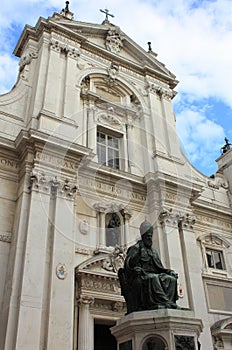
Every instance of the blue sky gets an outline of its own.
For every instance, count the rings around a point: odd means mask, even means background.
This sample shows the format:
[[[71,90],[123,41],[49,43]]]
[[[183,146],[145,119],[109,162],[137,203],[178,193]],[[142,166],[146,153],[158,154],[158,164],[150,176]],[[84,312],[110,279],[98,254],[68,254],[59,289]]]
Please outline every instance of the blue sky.
[[[93,0],[70,0],[70,9],[74,14],[74,19],[87,22],[100,23],[104,20],[104,15],[98,10],[108,8],[115,16],[112,22],[118,26],[137,43],[147,50],[147,42],[151,40],[153,52],[158,53],[158,58],[176,76],[179,82],[176,88],[178,93],[173,102],[177,123],[177,128],[180,140],[191,163],[199,170],[208,176],[217,171],[217,165],[214,160],[220,156],[220,149],[224,144],[225,135],[232,141],[232,89],[230,85],[232,76],[232,0],[133,0],[127,0],[126,5],[124,0],[97,1]],[[12,53],[25,24],[35,25],[40,16],[47,18],[55,12],[59,12],[65,5],[65,1],[51,0],[12,0],[8,2],[4,1],[1,5],[0,20],[0,34],[1,38],[0,57],[0,93],[5,93],[10,90],[16,81],[18,69],[18,59],[14,57]]]

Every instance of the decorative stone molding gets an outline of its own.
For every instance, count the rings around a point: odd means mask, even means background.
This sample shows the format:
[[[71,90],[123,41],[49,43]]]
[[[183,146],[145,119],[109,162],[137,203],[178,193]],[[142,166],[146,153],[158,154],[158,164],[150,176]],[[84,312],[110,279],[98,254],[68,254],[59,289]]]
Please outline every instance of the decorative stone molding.
[[[89,233],[89,224],[87,220],[83,220],[79,225],[80,232],[85,235]]]
[[[7,233],[0,233],[0,240],[1,242],[10,243],[11,241],[11,234]]]
[[[30,51],[26,52],[20,59],[19,64],[19,71],[22,72],[22,71],[26,65],[29,65],[31,63],[32,59],[36,59],[38,57],[38,53],[35,51]]]
[[[219,189],[221,187],[225,189],[228,189],[229,187],[228,183],[225,179],[223,175],[224,174],[216,173],[210,176],[210,180],[208,182],[208,186],[213,189]]]
[[[103,260],[102,265],[103,269],[107,270],[108,271],[112,271],[116,273],[118,272],[118,270],[124,266],[124,264],[126,256],[126,248],[121,247],[117,245],[116,245],[113,252],[107,256],[105,260]]]
[[[180,214],[176,212],[173,212],[172,208],[168,209],[167,208],[163,208],[159,216],[160,219],[160,223],[163,225],[167,224],[165,225],[177,226],[179,222],[180,216]]]
[[[80,290],[84,289],[85,291],[94,292],[98,292],[100,291],[105,294],[115,294],[119,295],[120,293],[120,289],[119,282],[113,279],[104,277],[102,278],[96,275],[90,274],[86,274],[85,276],[84,274],[80,280]]]
[[[112,311],[116,313],[125,313],[126,310],[123,302],[117,301],[112,302],[111,300],[103,300],[99,299],[95,301],[93,306],[95,310],[99,310],[107,312],[107,314],[112,315]]]
[[[126,219],[124,220],[129,221],[132,216],[132,212],[131,210],[127,208],[123,208],[122,210],[121,208],[122,216]]]
[[[220,248],[228,248],[230,247],[230,243],[226,240],[223,237],[223,239],[214,234],[209,234],[205,235],[198,237],[198,239],[201,243],[202,245],[207,246],[215,247]]]
[[[195,350],[195,343],[194,338],[193,336],[175,335],[174,337],[176,349],[183,350],[187,349],[191,350]]]
[[[174,91],[170,89],[165,88],[159,85],[154,83],[148,82],[146,86],[146,90],[149,92],[157,94],[158,96],[163,98],[167,100],[169,100],[173,99],[176,95],[177,93]]]
[[[80,55],[80,45],[71,41],[60,36],[53,36],[50,41],[50,48],[55,51],[58,52],[62,52],[66,54],[66,55],[75,59],[77,59]]]
[[[98,114],[96,120],[102,124],[107,124],[112,127],[122,130],[123,128],[121,121],[115,116],[114,115],[114,111],[113,107],[112,107],[108,109],[108,113],[104,112]]]
[[[51,188],[50,183],[50,178],[49,178],[43,173],[36,173],[32,172],[30,179],[31,183],[30,188],[31,189],[43,192],[49,193]]]
[[[214,336],[216,337],[213,337],[214,342],[213,345],[214,346],[213,350],[223,350],[224,348],[224,346],[222,338],[218,336]]]
[[[121,312],[123,310],[124,304],[121,302],[115,301],[117,302],[113,302],[112,305],[112,311],[119,312]]]
[[[111,62],[111,64],[109,68],[107,69],[108,73],[108,85],[111,87],[115,85],[115,79],[118,77],[119,73],[119,65],[117,63]]]
[[[90,305],[94,304],[95,299],[91,296],[87,295],[84,295],[80,297],[78,301],[78,302],[82,304],[86,304]]]
[[[62,179],[59,180],[56,176],[54,177],[48,176],[44,173],[40,173],[32,172],[30,179],[31,183],[30,188],[38,191],[55,194],[56,193],[62,196],[65,196],[69,198],[73,198],[77,190],[78,189],[76,185],[71,182],[67,179],[64,180]]]
[[[77,247],[75,249],[75,253],[81,254],[84,255],[89,255],[93,254],[93,250],[87,248]]]
[[[196,220],[195,216],[191,216],[191,215],[187,213],[181,216],[180,217],[179,222],[183,223],[182,224],[182,227],[185,228],[189,229],[193,229],[194,225],[196,221]]]
[[[173,208],[163,208],[160,214],[160,220],[161,224],[165,224],[173,226],[178,226],[176,225],[182,224],[182,227],[186,229],[193,229],[196,219],[195,216],[191,216],[189,213],[181,214],[180,212],[176,212],[171,209]]]
[[[109,203],[111,204],[106,203],[102,203],[98,202],[99,203],[95,203],[93,206],[94,209],[99,212],[108,213],[115,212],[115,213],[119,212],[124,208],[123,204]]]
[[[119,53],[122,47],[123,47],[123,43],[124,37],[121,32],[119,28],[115,27],[116,28],[110,28],[107,34],[105,43],[107,50],[113,53]]]
[[[60,182],[59,185],[58,190],[58,194],[59,194],[66,197],[73,198],[78,189],[76,185],[71,182],[67,179],[64,179],[66,180]]]
[[[95,300],[94,307],[96,310],[107,311],[108,311],[112,313],[112,303],[106,302],[104,300],[104,302],[101,300],[97,300],[96,302]]]

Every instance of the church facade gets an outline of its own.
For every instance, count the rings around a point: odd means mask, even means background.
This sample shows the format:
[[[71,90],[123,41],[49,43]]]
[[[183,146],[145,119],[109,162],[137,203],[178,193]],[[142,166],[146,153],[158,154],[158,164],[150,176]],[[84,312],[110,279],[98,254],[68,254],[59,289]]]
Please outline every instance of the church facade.
[[[75,21],[68,7],[57,13],[47,19],[40,18],[35,27],[26,26],[14,51],[15,55],[20,58],[18,80],[10,92],[0,96],[0,204],[1,208],[0,255],[1,270],[0,279],[0,349],[9,350],[49,349],[72,350],[117,350],[117,344],[109,329],[126,313],[125,301],[121,293],[117,272],[123,265],[127,248],[139,239],[139,226],[146,218],[154,227],[153,245],[159,252],[163,265],[178,272],[178,304],[181,308],[193,311],[194,317],[202,320],[202,332],[198,335],[202,350],[231,349],[232,345],[232,167],[232,150],[229,145],[217,160],[218,172],[209,178],[197,171],[189,162],[180,149],[172,105],[177,83],[176,77],[160,62],[150,46],[146,52],[109,20],[108,15],[101,25]]]

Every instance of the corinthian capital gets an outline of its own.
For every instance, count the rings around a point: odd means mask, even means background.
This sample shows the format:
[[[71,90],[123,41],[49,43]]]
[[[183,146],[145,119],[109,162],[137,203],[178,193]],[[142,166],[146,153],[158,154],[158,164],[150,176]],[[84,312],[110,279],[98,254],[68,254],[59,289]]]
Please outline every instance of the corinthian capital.
[[[177,226],[178,225],[180,216],[179,213],[173,211],[172,208],[163,208],[161,211],[159,216],[160,222],[163,225]]]
[[[50,181],[48,177],[43,173],[40,173],[32,172],[30,178],[30,189],[31,189],[42,192],[49,193],[50,193],[50,188],[49,181]]]
[[[80,297],[78,301],[80,304],[88,305],[92,305],[94,302],[95,301],[93,297],[92,296],[84,295]]]
[[[195,216],[192,216],[188,213],[185,214],[180,217],[180,221],[181,223],[183,228],[189,229],[193,229],[194,225],[196,221],[196,220]]]

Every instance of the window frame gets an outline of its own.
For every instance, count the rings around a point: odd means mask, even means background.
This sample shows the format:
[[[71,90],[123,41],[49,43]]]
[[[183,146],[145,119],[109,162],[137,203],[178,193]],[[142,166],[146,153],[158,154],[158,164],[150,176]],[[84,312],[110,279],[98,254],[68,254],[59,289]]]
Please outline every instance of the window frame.
[[[123,134],[118,133],[112,130],[103,128],[98,126],[97,129],[97,134],[96,141],[97,151],[98,163],[111,168],[111,169],[118,170],[122,170],[121,156],[122,150]],[[105,161],[102,161],[100,156],[100,152],[99,151],[100,147],[105,148]],[[112,141],[116,139],[118,143],[117,148],[110,144],[110,138],[112,138]],[[102,142],[102,143],[98,141],[99,135],[100,134],[101,134],[105,136],[105,143]],[[117,157],[110,158],[109,154],[110,152],[117,152]],[[112,165],[111,166],[110,161],[114,160]],[[115,165],[115,160],[117,160],[117,162]]]
[[[227,278],[231,276],[231,271],[227,261],[227,254],[228,250],[230,247],[230,243],[226,238],[221,235],[216,234],[212,233],[208,233],[198,237],[198,241],[200,242],[200,245],[202,253],[203,262],[202,271],[203,277],[222,278]],[[207,255],[207,251],[210,251],[221,254],[221,259],[223,267],[223,269],[220,269],[215,266],[211,267],[208,261]]]
[[[226,271],[226,267],[225,262],[223,251],[222,249],[218,249],[207,246],[205,246],[205,251],[207,267],[209,269],[217,270],[222,271]],[[215,258],[216,256],[217,253],[220,257],[219,262],[220,263],[222,267],[221,268],[217,267],[217,263]],[[213,266],[210,266],[208,256],[209,258],[209,254],[207,254],[207,252],[211,252],[212,253],[211,257]]]

